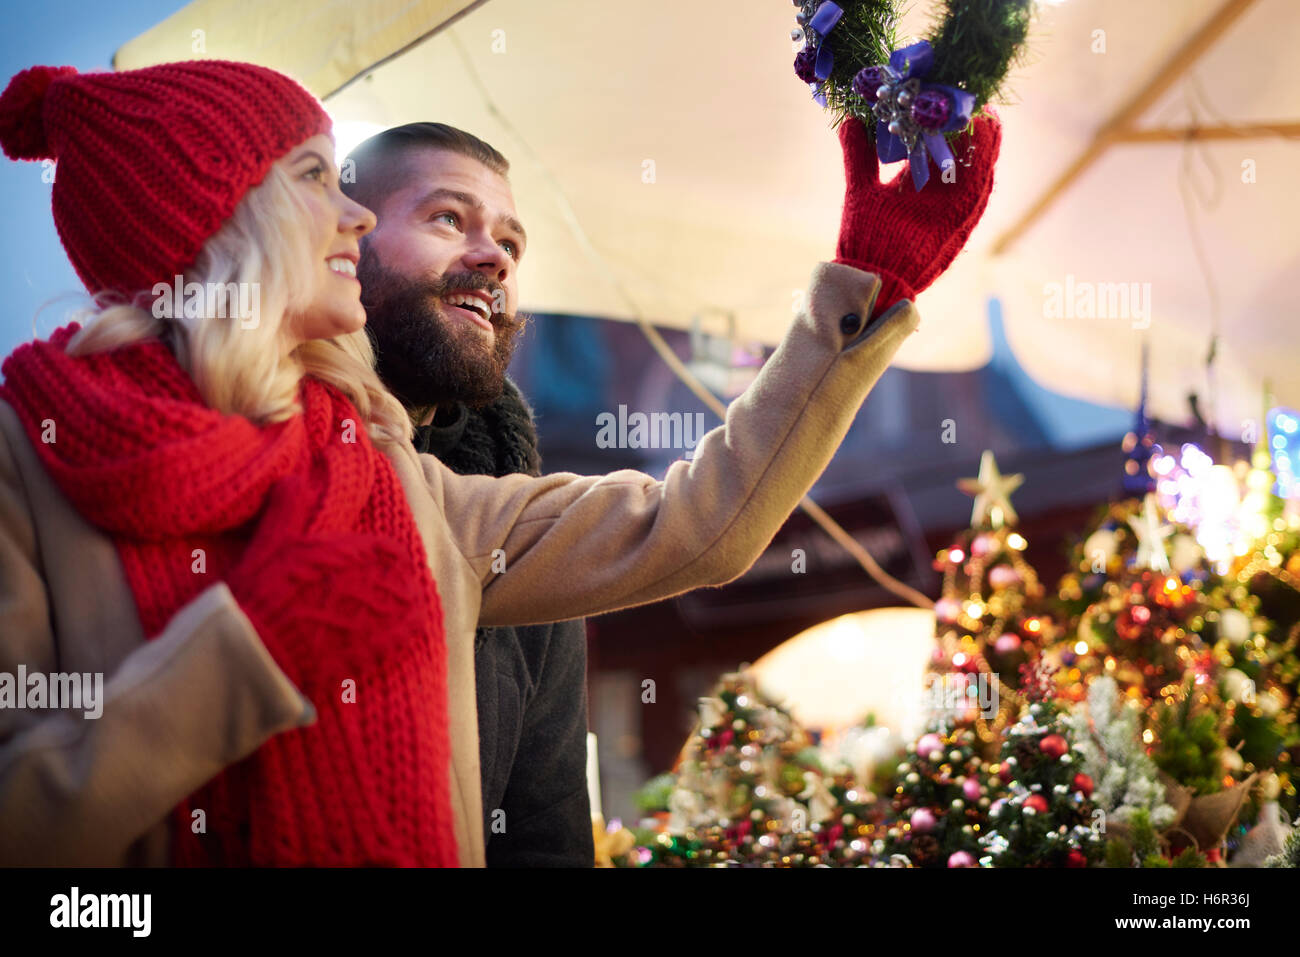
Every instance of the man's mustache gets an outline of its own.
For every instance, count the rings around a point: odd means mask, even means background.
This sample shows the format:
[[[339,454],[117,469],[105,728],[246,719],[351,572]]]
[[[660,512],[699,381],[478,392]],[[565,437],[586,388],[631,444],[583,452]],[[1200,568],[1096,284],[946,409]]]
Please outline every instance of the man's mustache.
[[[506,296],[503,288],[493,284],[484,277],[473,274],[456,274],[450,277],[432,278],[416,280],[412,283],[414,291],[430,298],[441,299],[453,293],[480,291],[486,292],[493,298],[494,304],[499,301],[502,305],[500,312],[494,307],[489,321],[495,326],[514,324],[516,316],[512,313],[506,313],[504,306]],[[381,303],[375,299],[367,299],[365,287],[363,282],[362,297],[363,306],[369,308]]]

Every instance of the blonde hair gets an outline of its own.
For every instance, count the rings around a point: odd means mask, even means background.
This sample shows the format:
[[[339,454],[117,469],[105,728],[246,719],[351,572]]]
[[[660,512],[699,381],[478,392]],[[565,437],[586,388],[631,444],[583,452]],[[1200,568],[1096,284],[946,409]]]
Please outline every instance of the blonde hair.
[[[236,311],[206,295],[202,305],[160,318],[143,295],[130,304],[102,295],[80,317],[83,327],[68,344],[70,355],[88,355],[156,336],[167,343],[209,407],[226,413],[243,415],[258,425],[286,420],[302,410],[297,400],[300,381],[307,374],[336,387],[353,403],[376,443],[409,441],[413,425],[399,401],[384,387],[375,370],[373,349],[365,330],[327,339],[307,340],[285,357],[281,340],[285,317],[305,310],[314,267],[309,251],[307,210],[295,194],[290,177],[274,165],[263,182],[249,191],[228,220],[204,245],[193,267],[183,275],[184,284],[198,283],[201,289],[257,290],[259,321],[249,326]]]

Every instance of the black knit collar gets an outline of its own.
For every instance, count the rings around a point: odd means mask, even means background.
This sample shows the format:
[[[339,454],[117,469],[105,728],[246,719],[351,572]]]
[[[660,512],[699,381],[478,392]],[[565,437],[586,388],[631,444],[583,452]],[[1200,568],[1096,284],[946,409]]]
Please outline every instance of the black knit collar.
[[[540,474],[540,460],[532,411],[513,382],[506,377],[502,394],[494,401],[476,409],[457,403],[455,416],[449,423],[417,427],[415,438],[416,450],[434,455],[458,474],[484,474],[498,476],[515,473]]]
[[[468,423],[470,410],[463,404],[457,403],[453,408],[455,418],[450,423],[440,424],[434,422],[417,428],[415,442],[418,451],[434,455],[440,459],[455,448],[460,442]]]

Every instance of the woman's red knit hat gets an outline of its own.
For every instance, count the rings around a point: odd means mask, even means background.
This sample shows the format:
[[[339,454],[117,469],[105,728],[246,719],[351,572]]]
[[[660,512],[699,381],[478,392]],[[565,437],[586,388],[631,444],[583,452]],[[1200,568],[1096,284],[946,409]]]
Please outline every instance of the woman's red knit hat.
[[[129,71],[80,74],[72,67],[36,66],[16,74],[0,97],[0,146],[11,159],[58,160],[51,204],[58,234],[78,275],[91,294],[107,289],[131,296],[184,272],[250,189],[262,181],[274,162],[303,140],[331,130],[331,121],[316,98],[292,79],[269,68],[234,61],[200,60],[165,64]]]

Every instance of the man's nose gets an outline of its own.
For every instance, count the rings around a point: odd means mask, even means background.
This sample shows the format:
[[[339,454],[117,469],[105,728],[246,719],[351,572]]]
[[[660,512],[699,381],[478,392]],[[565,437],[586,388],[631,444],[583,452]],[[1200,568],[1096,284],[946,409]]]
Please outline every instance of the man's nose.
[[[500,282],[504,282],[509,274],[511,261],[509,255],[490,237],[478,239],[468,251],[465,259],[468,267],[490,276]]]

